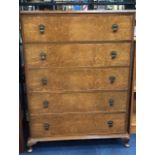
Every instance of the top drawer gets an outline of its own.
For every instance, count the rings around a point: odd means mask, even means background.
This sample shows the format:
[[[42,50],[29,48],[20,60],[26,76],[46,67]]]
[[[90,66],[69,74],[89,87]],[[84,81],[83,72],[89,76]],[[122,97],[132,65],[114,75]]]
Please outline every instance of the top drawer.
[[[127,40],[131,40],[132,38],[132,27],[133,15],[131,14],[76,14],[71,13],[65,14],[65,13],[63,14],[23,14],[21,20],[22,18],[22,24],[24,41],[27,42],[60,42],[81,41],[96,41]]]

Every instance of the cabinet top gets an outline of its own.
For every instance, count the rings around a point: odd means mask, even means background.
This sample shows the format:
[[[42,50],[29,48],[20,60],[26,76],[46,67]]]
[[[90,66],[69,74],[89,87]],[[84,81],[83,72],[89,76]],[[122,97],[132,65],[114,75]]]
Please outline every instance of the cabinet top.
[[[132,14],[136,12],[135,10],[92,10],[84,11],[80,10],[82,11],[20,11],[20,14]]]

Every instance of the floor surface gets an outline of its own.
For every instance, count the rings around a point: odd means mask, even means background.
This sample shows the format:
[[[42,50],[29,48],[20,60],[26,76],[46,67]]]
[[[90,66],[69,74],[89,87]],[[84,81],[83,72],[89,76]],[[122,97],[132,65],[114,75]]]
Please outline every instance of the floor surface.
[[[123,145],[122,140],[118,139],[95,140],[91,140],[73,141],[67,141],[51,142],[47,142],[37,143],[37,144],[33,146],[33,152],[31,153],[23,152],[25,153],[20,153],[20,155],[136,155],[136,135],[132,135],[130,141],[130,148],[125,148]]]

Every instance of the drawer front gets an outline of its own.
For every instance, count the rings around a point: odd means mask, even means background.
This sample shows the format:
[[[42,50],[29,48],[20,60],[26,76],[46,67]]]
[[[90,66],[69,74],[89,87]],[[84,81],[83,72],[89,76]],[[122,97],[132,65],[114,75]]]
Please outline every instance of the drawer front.
[[[73,112],[91,112],[95,111],[110,112],[126,112],[127,106],[128,93],[126,92],[104,92],[100,93],[98,92],[95,92],[91,93],[59,93],[55,94],[47,93],[32,93],[28,95],[29,110],[30,114],[37,114],[44,113],[42,114],[50,113],[54,113]]]
[[[94,41],[115,40],[131,40],[132,38],[132,27],[133,15],[128,15],[104,14],[57,14],[43,15],[36,14],[32,15],[22,15],[22,24],[24,39],[25,42],[46,42],[53,41],[51,42],[58,41],[66,41],[64,42],[71,41]]]
[[[69,67],[73,66],[78,67],[92,67],[113,66],[129,66],[130,62],[130,54],[131,44],[129,43],[107,43],[105,44],[26,44],[25,47],[25,55],[27,67]]]
[[[128,89],[129,68],[114,68],[94,69],[79,69],[75,68],[73,69],[31,69],[27,70],[27,87],[29,91],[77,91],[82,90],[80,91],[93,90],[124,90]]]
[[[89,114],[81,113],[78,113],[74,114],[56,114],[46,115],[32,116],[30,119],[30,125],[31,137],[35,138],[48,137],[63,136],[84,135],[96,135],[100,135],[121,133],[125,133],[126,131],[126,126],[125,122],[126,118],[126,114],[123,113],[119,114],[107,114],[97,113]]]

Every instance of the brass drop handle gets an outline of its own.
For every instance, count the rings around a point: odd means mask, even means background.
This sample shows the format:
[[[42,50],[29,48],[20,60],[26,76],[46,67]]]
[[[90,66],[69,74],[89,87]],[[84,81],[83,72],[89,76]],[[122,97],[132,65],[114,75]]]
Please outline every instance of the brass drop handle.
[[[120,27],[116,24],[113,24],[112,26],[112,30],[113,32],[117,32],[119,28]]]
[[[48,130],[50,125],[48,123],[44,123],[43,126],[45,130]]]
[[[113,127],[113,121],[109,120],[107,123],[109,128]]]
[[[111,59],[115,59],[117,56],[117,52],[116,51],[112,51],[111,54]]]
[[[48,83],[48,82],[47,78],[43,78],[41,79],[42,85],[47,85]]]
[[[47,56],[48,55],[44,52],[41,52],[40,55],[40,59],[42,60],[46,60]]]
[[[45,31],[45,26],[42,24],[41,24],[37,27],[39,28],[39,31],[42,35]]]
[[[48,104],[50,103],[46,100],[44,101],[43,102],[43,106],[44,108],[48,108]]]
[[[114,104],[114,101],[111,97],[109,100],[109,105],[111,108]]]
[[[115,76],[110,76],[109,79],[111,84],[113,84],[115,82],[116,78]]]

